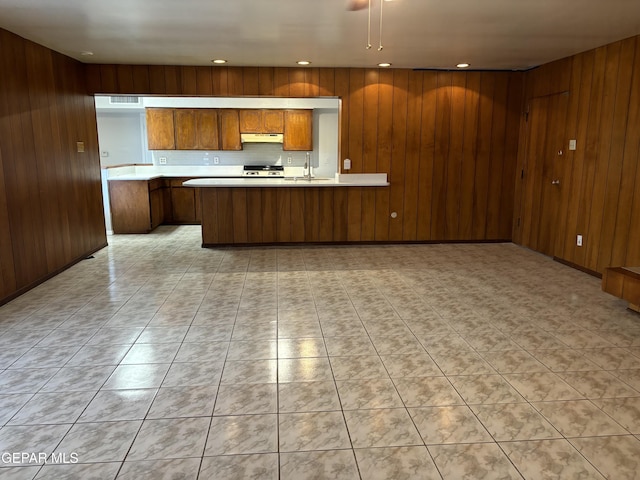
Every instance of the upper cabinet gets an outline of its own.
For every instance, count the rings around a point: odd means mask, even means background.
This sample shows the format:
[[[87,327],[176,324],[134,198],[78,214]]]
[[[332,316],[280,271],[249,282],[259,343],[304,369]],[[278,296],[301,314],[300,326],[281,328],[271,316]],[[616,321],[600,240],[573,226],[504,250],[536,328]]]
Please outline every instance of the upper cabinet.
[[[148,148],[151,150],[170,150],[175,149],[174,118],[173,109],[155,108],[146,108],[146,117],[148,141]]]
[[[284,110],[284,127],[283,150],[296,151],[309,151],[313,150],[313,110]]]
[[[238,110],[232,109],[219,110],[220,114],[221,134],[221,150],[242,150],[242,145],[240,135],[240,124]]]
[[[176,109],[174,112],[175,134],[175,148],[178,150],[219,150],[219,143],[218,112],[214,109]]]
[[[239,111],[240,119],[240,133],[283,133],[284,129],[284,113],[282,110],[254,109],[244,109]]]
[[[312,136],[313,110],[238,109],[181,108],[146,108],[148,147],[151,150],[243,150],[240,133],[284,133],[283,150],[311,151],[313,147]]]

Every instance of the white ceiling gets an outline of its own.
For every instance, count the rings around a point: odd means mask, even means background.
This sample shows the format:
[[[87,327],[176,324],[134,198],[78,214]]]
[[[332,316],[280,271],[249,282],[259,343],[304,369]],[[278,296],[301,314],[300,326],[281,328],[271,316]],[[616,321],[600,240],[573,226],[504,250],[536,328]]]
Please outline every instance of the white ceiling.
[[[384,2],[383,50],[378,52],[380,0],[372,0],[372,48],[367,51],[367,10],[348,11],[344,0],[0,0],[0,27],[87,63],[209,65],[212,58],[228,58],[230,66],[294,66],[296,60],[307,59],[316,67],[371,67],[387,61],[400,68],[453,68],[458,62],[467,62],[477,69],[525,69],[635,35],[640,34],[640,0],[397,0]],[[83,51],[95,52],[91,57],[80,56]]]

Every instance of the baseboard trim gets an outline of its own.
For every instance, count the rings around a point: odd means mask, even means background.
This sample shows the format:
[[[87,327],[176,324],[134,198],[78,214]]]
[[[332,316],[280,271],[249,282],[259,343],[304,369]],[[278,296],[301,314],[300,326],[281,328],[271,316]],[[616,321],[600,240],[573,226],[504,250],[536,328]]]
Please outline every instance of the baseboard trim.
[[[240,248],[261,247],[293,247],[316,246],[374,246],[397,245],[425,245],[448,244],[487,244],[512,243],[511,239],[498,239],[494,240],[444,240],[422,241],[341,241],[311,242],[274,242],[252,243],[201,243],[202,248],[221,248],[236,247]]]
[[[602,274],[596,271],[587,268],[569,261],[563,259],[555,256],[554,255],[553,260],[557,262],[578,270],[600,279],[602,279]]]
[[[107,241],[103,245],[91,250],[62,267],[53,271],[31,283],[26,286],[22,287],[8,296],[0,299],[0,306],[4,305],[50,279],[75,265],[91,255],[108,246]]]

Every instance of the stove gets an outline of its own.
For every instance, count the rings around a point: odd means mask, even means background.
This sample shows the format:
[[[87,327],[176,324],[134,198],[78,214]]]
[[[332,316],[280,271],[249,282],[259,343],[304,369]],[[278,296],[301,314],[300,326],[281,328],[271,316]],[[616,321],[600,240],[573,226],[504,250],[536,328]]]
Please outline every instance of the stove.
[[[284,178],[284,166],[264,165],[244,165],[243,176],[246,177],[261,177]]]

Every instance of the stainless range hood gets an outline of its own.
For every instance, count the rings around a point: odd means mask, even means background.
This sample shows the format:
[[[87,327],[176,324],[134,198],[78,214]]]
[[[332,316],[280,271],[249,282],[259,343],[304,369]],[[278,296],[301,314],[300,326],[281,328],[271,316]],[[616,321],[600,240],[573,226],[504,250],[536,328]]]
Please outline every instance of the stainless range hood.
[[[241,143],[283,143],[283,134],[268,134],[254,133],[248,134],[244,133],[246,134],[241,134]]]

